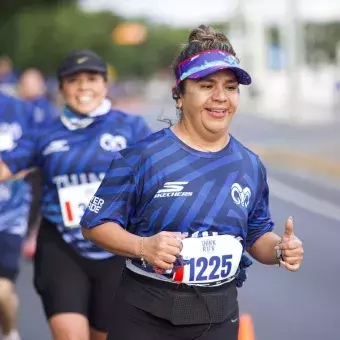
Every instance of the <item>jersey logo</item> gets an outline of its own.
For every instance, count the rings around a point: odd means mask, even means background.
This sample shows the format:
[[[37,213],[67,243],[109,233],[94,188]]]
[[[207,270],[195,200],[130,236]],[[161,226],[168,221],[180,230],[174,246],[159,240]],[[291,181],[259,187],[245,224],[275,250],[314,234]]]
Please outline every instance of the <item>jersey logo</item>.
[[[107,151],[113,151],[111,152],[119,151],[126,148],[127,146],[127,141],[125,137],[119,135],[115,136],[112,135],[108,133],[106,133],[101,136],[100,140],[100,144],[103,149]]]
[[[93,196],[87,208],[91,211],[97,214],[99,214],[98,213],[104,204],[105,202],[104,200],[96,196]]]
[[[90,58],[86,57],[80,57],[82,58],[78,58],[76,62],[78,63],[76,64],[82,64],[88,60]]]
[[[163,185],[163,189],[158,190],[154,198],[167,197],[179,197],[192,196],[193,192],[183,192],[184,186],[188,184],[188,182],[167,182]]]
[[[251,195],[251,192],[249,188],[248,187],[242,188],[238,183],[234,183],[231,188],[231,195],[234,202],[238,205],[240,205],[247,208],[249,204]]]
[[[10,200],[11,196],[11,191],[9,187],[8,187],[4,184],[0,184],[0,202],[2,201],[6,201]]]
[[[13,139],[16,140],[20,139],[22,136],[22,129],[20,125],[20,124],[13,122],[15,123],[1,123],[0,126],[0,135],[6,133],[11,134]]]
[[[36,123],[42,123],[45,117],[45,113],[44,110],[38,107],[35,107],[34,110],[34,119]]]
[[[42,154],[45,155],[51,154],[51,153],[68,151],[70,148],[70,147],[67,140],[57,140],[50,142],[48,146],[44,149]]]

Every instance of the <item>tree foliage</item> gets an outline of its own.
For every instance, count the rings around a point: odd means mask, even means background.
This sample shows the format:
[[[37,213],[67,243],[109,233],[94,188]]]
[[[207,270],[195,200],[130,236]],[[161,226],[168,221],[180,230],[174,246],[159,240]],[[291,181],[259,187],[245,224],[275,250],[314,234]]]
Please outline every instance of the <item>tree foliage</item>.
[[[145,22],[139,21],[148,28],[148,35],[146,40],[143,44],[134,46],[117,46],[112,39],[112,31],[123,19],[109,12],[102,12],[90,13],[81,11],[76,5],[66,5],[59,3],[54,6],[37,6],[24,10],[17,11],[1,25],[0,34],[0,54],[6,54],[10,56],[16,66],[20,69],[34,66],[39,68],[46,73],[54,73],[61,59],[72,50],[85,48],[94,50],[116,69],[119,76],[123,77],[133,75],[144,77],[151,75],[155,70],[169,66],[179,46],[179,42],[184,42],[187,37],[188,29],[175,29],[164,26],[150,26]]]
[[[307,23],[305,26],[305,35],[306,57],[306,61],[309,63],[334,62],[336,58],[336,50],[340,43],[340,22],[332,22],[328,23]]]
[[[139,20],[148,30],[147,40],[142,44],[133,46],[117,46],[112,39],[112,32],[115,27],[123,22],[122,18],[110,12],[101,12],[91,13],[80,10],[76,1],[68,0],[1,0],[0,29],[0,55],[5,54],[11,57],[16,67],[20,70],[30,67],[37,67],[48,74],[54,74],[61,59],[67,55],[72,50],[84,48],[92,49],[99,54],[116,69],[119,77],[125,77],[134,76],[147,77],[160,69],[169,67],[181,44],[186,42],[188,29],[168,27],[164,25],[155,25]],[[331,62],[335,57],[335,46],[340,36],[340,23],[321,25],[313,24],[306,25],[307,38],[306,43],[308,56],[317,49],[323,49]]]

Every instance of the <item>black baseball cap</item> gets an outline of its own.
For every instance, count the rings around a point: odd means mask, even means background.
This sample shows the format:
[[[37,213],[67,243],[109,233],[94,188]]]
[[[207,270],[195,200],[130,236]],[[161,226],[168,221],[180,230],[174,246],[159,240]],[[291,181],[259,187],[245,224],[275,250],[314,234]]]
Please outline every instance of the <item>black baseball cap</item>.
[[[92,72],[96,72],[104,75],[105,79],[107,78],[107,66],[103,59],[97,55],[97,54],[90,50],[78,50],[72,52],[62,61],[58,70],[57,74],[59,81],[63,78],[80,72],[84,72],[88,71]]]

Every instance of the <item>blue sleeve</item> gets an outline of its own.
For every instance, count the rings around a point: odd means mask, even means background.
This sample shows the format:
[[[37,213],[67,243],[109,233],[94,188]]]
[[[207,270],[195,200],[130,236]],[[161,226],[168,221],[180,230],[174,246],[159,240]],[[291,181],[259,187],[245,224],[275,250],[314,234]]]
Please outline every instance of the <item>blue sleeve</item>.
[[[137,117],[136,125],[134,126],[135,132],[134,130],[134,134],[136,137],[135,143],[136,142],[140,141],[152,134],[152,131],[148,125],[143,117]]]
[[[100,186],[90,202],[84,214],[80,223],[81,226],[89,229],[107,222],[114,222],[126,229],[128,225],[130,217],[133,214],[137,199],[137,189],[135,177],[130,166],[126,163],[121,154],[117,152]]]
[[[1,151],[0,156],[1,160],[8,166],[13,174],[32,167],[37,166],[37,159],[36,155],[37,151],[37,142],[35,137],[37,132],[35,123],[33,117],[34,106],[31,104],[22,100],[11,98],[8,102],[9,104],[7,108],[3,113],[4,116],[9,115],[15,117],[15,121],[20,127],[22,133],[17,133],[19,138],[15,138],[15,146],[11,150]]]
[[[254,244],[256,240],[264,234],[273,230],[274,228],[274,223],[272,220],[269,208],[269,189],[267,181],[266,169],[259,160],[259,184],[258,182],[259,193],[257,197],[257,201],[254,207],[249,216],[248,221],[248,226],[246,242],[246,247],[250,247]]]
[[[46,126],[52,124],[55,119],[59,117],[59,110],[58,108],[53,102],[46,98],[44,98],[38,102],[35,106],[34,111],[34,120],[36,124],[37,125],[42,126]]]
[[[0,155],[1,160],[7,165],[13,174],[15,174],[20,171],[39,166],[38,162],[37,147],[37,141],[35,137],[35,132],[25,134],[16,142],[16,146],[11,150],[1,152]]]
[[[34,117],[34,112],[35,108],[34,105],[27,101],[22,101],[22,111],[24,111],[24,115],[27,116],[23,119],[26,121],[26,124],[23,124],[23,135],[24,135],[31,132],[33,128],[35,128],[36,127]]]

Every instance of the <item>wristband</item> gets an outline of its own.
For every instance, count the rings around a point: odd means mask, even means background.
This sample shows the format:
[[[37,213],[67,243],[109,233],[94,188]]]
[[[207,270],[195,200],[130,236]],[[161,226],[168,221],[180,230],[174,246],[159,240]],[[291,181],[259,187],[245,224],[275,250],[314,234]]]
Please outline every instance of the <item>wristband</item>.
[[[146,268],[146,264],[147,265],[145,260],[144,245],[144,237],[141,237],[140,250],[140,255],[143,267]]]
[[[282,250],[280,249],[275,249],[275,251],[274,256],[276,260],[278,265],[279,265],[280,268],[281,266],[281,261],[284,261],[282,254]],[[280,245],[282,243],[282,239],[281,239],[276,243],[276,247]]]

